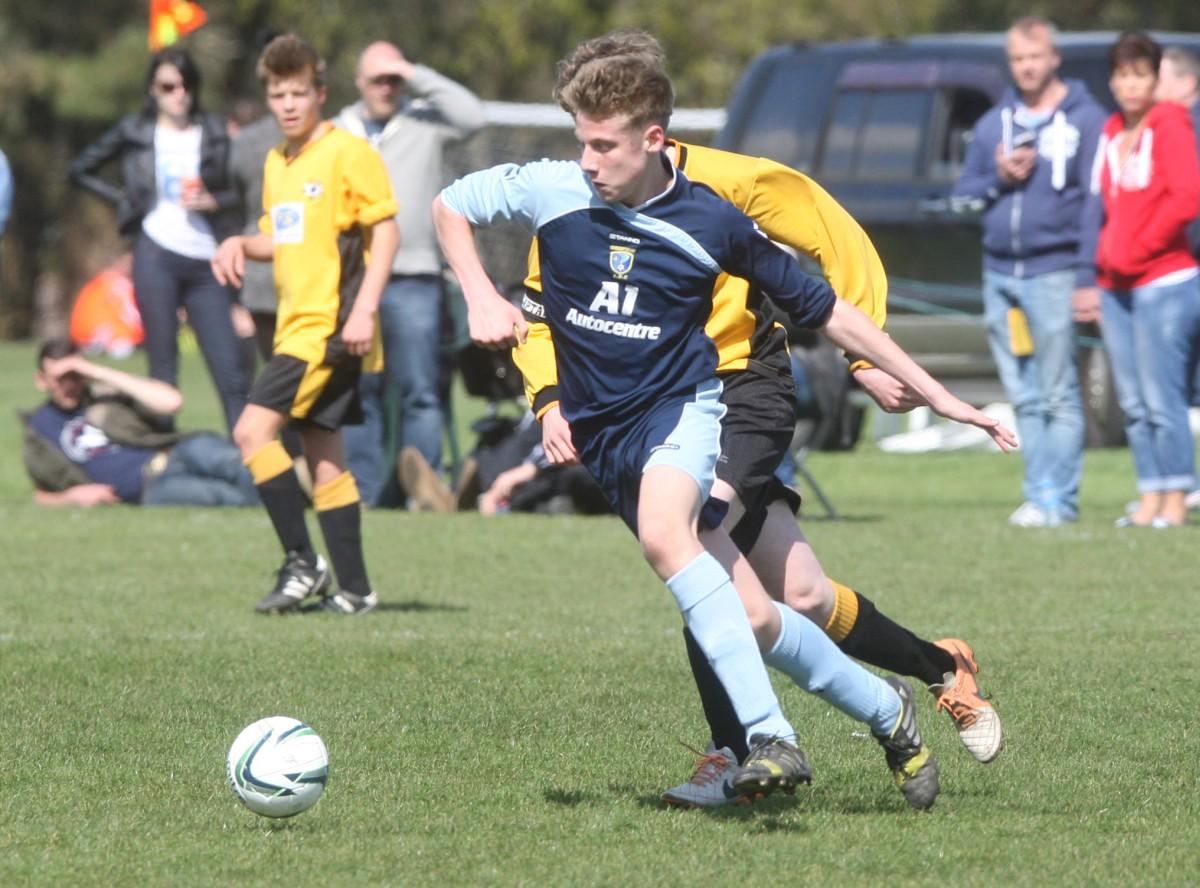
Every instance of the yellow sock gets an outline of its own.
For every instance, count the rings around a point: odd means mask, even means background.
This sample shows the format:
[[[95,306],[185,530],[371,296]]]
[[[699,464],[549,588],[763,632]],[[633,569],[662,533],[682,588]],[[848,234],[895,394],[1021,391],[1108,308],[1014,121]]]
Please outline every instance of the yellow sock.
[[[278,440],[274,440],[253,453],[250,457],[243,460],[249,470],[257,486],[276,477],[293,468],[294,460]]]
[[[326,511],[350,505],[360,501],[360,495],[354,478],[348,471],[344,472],[332,480],[315,487],[313,493],[313,500],[314,508],[318,511]]]
[[[859,607],[857,594],[851,589],[835,581],[830,580],[835,593],[834,607],[827,623],[824,627],[824,631],[835,643],[843,641],[853,629],[857,620]]]

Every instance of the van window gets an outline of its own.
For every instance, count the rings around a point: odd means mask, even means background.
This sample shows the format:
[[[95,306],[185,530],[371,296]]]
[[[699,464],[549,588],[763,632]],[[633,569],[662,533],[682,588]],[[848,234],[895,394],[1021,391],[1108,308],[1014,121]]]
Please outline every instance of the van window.
[[[767,157],[802,171],[811,170],[816,149],[817,136],[825,106],[825,94],[813,85],[820,82],[814,77],[813,64],[804,60],[784,58],[772,65],[759,79],[762,89],[755,97],[753,106],[742,127],[744,137],[735,149],[747,155]]]
[[[992,107],[993,102],[988,95],[976,89],[950,89],[943,96],[948,108],[944,133],[934,135],[937,140],[930,170],[930,179],[942,182],[954,182],[960,174],[975,123]]]
[[[930,122],[933,92],[925,89],[873,90],[850,89],[838,92],[821,156],[821,175],[831,178],[871,181],[908,180],[918,173],[925,143],[924,133]]]

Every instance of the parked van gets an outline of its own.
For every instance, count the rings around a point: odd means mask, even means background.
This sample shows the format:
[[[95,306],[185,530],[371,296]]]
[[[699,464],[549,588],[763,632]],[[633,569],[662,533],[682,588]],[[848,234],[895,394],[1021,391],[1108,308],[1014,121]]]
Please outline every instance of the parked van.
[[[751,63],[733,94],[716,147],[772,158],[813,176],[865,227],[879,251],[890,277],[888,332],[959,396],[976,404],[1004,399],[981,324],[981,233],[977,219],[951,206],[950,194],[961,168],[974,123],[997,102],[1010,82],[1003,33],[934,35],[897,39],[785,45],[768,50]],[[1082,331],[1090,346],[1081,350],[1081,372],[1088,404],[1090,444],[1121,442],[1120,416],[1094,326]],[[1096,98],[1109,109],[1115,108],[1108,86],[1107,52],[1117,33],[1060,33],[1061,77],[1083,79]],[[1162,46],[1183,46],[1200,54],[1200,34],[1153,33]]]

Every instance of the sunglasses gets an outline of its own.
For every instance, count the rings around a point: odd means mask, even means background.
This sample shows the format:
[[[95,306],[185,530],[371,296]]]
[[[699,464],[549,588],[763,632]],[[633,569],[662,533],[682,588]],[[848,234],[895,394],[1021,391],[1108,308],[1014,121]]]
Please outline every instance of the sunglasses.
[[[398,75],[380,75],[369,79],[368,83],[373,86],[388,86],[399,87],[403,82],[403,78]]]
[[[187,91],[187,87],[182,81],[174,82],[160,82],[155,82],[154,87],[157,92],[162,95],[169,95],[179,90]]]

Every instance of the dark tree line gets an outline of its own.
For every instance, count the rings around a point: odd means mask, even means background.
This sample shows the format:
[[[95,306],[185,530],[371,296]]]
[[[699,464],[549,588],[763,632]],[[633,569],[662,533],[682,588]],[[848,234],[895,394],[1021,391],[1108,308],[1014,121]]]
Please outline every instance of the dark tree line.
[[[210,23],[184,41],[206,73],[202,101],[212,110],[229,111],[237,100],[259,94],[252,75],[255,36],[265,27],[292,28],[310,38],[329,59],[332,110],[353,99],[352,72],[357,51],[368,41],[386,36],[410,55],[469,85],[485,98],[519,101],[547,101],[555,62],[579,40],[618,26],[643,26],[659,36],[667,50],[681,105],[723,106],[742,68],[753,56],[774,43],[959,30],[1001,30],[1017,16],[1033,11],[1053,17],[1065,29],[1119,29],[1130,27],[1200,31],[1200,4],[1193,0],[1157,0],[1153,4],[1091,0],[1026,4],[1004,0],[914,0],[899,5],[891,0],[789,0],[739,0],[735,3],[697,3],[693,0],[315,0],[200,0]],[[119,116],[138,107],[146,60],[146,0],[0,0],[0,146],[9,156],[17,183],[16,199],[0,265],[0,338],[30,335],[39,298],[50,308],[76,289],[116,245],[110,212],[97,201],[70,188],[64,174],[73,155]]]

